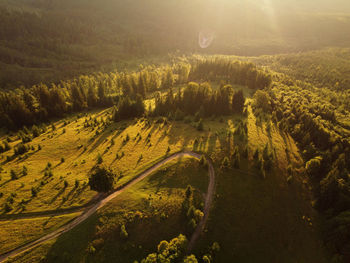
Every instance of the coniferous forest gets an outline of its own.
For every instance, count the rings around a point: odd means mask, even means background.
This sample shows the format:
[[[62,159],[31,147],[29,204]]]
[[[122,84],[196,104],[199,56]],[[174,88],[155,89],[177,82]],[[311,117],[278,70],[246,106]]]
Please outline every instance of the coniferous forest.
[[[350,259],[350,5],[346,0],[289,1],[229,1],[91,0],[3,0],[0,6],[0,262],[132,262],[147,263],[269,262],[347,263]]]

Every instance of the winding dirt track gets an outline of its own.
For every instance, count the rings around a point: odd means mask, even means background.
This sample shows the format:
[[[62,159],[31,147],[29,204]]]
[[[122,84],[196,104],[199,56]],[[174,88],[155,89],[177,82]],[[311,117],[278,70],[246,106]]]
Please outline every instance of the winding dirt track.
[[[72,221],[51,233],[48,234],[38,239],[21,246],[1,255],[0,256],[0,262],[4,262],[10,257],[14,257],[22,253],[38,246],[45,242],[56,238],[72,229],[84,221],[107,203],[120,194],[149,175],[153,172],[158,169],[166,163],[177,158],[189,156],[199,159],[203,155],[192,152],[180,152],[172,155],[161,161],[145,171],[124,186],[118,189],[103,199],[99,200],[94,204],[89,207],[79,216]],[[208,159],[209,183],[204,206],[204,215],[191,237],[188,247],[188,252],[192,249],[197,239],[198,239],[204,228],[208,219],[209,213],[213,198],[215,187],[215,172],[211,160]]]

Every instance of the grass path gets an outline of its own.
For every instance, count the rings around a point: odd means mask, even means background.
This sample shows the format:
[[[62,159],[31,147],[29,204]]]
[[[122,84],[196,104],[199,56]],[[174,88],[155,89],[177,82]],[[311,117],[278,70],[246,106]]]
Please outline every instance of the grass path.
[[[137,177],[125,184],[119,187],[107,197],[100,199],[94,204],[88,208],[79,216],[62,227],[36,240],[0,255],[0,262],[6,261],[9,257],[13,257],[38,246],[45,242],[56,238],[74,228],[84,221],[114,198],[126,190],[154,172],[166,163],[175,159],[188,156],[198,159],[203,155],[192,152],[180,152],[172,155],[159,162],[142,173]],[[211,160],[208,160],[209,183],[204,206],[204,215],[202,219],[199,223],[189,242],[188,251],[192,249],[196,241],[202,232],[208,219],[210,208],[214,194],[215,184],[215,172]],[[62,215],[68,212],[61,212]]]

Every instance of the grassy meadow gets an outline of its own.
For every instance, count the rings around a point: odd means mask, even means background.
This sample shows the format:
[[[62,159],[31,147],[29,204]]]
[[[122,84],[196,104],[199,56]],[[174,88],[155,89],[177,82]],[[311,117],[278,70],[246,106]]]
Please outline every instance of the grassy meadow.
[[[203,196],[207,189],[208,181],[208,172],[206,168],[201,166],[196,158],[186,157],[170,162],[114,199],[99,211],[76,228],[53,241],[49,241],[42,246],[34,249],[14,259],[14,262],[35,262],[38,258],[45,262],[87,262],[108,262],[112,260],[116,262],[132,262],[140,259],[154,250],[158,243],[163,239],[167,240],[176,236],[180,233],[190,233],[182,211],[182,204],[185,198],[186,186],[191,185],[193,189],[193,201],[197,208],[202,206]],[[125,225],[128,236],[127,240],[123,240],[120,235],[120,225]],[[38,254],[47,255],[40,259]]]
[[[4,253],[21,245],[25,244],[42,236],[53,231],[61,226],[74,219],[80,213],[73,213],[71,214],[58,216],[46,217],[39,217],[24,219],[12,220],[0,221],[0,227],[1,231],[0,238],[0,254]]]

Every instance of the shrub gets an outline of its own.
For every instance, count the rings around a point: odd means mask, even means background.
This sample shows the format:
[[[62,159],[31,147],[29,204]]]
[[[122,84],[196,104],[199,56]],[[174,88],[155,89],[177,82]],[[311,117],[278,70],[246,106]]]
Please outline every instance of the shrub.
[[[224,170],[228,169],[230,163],[228,157],[225,157],[223,160],[221,165],[222,169],[226,169]]]
[[[220,250],[220,246],[218,242],[213,242],[213,243],[210,249],[212,254],[213,255],[217,254]]]
[[[191,229],[194,230],[197,226],[197,224],[194,218],[193,218],[191,219],[190,219],[189,223],[188,223]]]
[[[198,263],[198,261],[195,256],[196,255],[191,254],[193,255],[186,256],[186,259],[185,257],[183,262],[186,263]]]
[[[44,176],[47,177],[52,177],[53,175],[52,170],[51,169],[47,169],[44,173]]]
[[[211,255],[204,255],[203,258],[202,257],[204,263],[211,263],[210,256]]]
[[[19,143],[14,149],[14,155],[21,155],[25,153],[29,150],[29,146],[28,148],[24,143]]]
[[[195,208],[193,205],[191,205],[188,210],[186,215],[188,215],[186,216],[190,219],[194,218],[196,209]]]
[[[204,214],[201,210],[197,209],[196,209],[194,213],[194,219],[197,220],[195,221],[199,223],[203,217],[204,215]]]
[[[121,224],[120,231],[120,237],[122,240],[126,240],[128,238],[128,234],[126,230],[124,223],[122,226]]]
[[[39,128],[35,125],[33,125],[32,128],[32,134],[34,138],[39,136],[40,134],[41,133]]]

